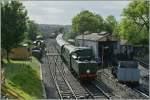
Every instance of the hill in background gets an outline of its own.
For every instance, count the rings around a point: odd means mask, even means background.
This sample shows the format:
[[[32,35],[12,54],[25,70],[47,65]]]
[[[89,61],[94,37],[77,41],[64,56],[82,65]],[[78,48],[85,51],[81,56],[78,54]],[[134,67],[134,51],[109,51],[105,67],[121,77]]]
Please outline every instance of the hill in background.
[[[52,33],[58,33],[58,32],[60,28],[64,28],[64,32],[70,32],[71,30],[71,25],[56,25],[42,24],[38,24],[39,31],[40,30],[44,35],[44,36],[48,37],[46,36],[52,35]]]

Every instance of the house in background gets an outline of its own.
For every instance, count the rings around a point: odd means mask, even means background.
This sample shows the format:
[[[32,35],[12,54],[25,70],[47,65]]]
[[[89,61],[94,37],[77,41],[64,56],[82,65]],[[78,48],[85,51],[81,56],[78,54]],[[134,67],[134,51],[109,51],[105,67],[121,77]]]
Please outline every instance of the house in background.
[[[11,49],[11,51],[10,55],[9,55],[11,59],[18,60],[26,60],[30,59],[31,54],[32,56],[32,51],[30,49],[27,44],[25,44],[21,45],[20,47],[18,47]]]

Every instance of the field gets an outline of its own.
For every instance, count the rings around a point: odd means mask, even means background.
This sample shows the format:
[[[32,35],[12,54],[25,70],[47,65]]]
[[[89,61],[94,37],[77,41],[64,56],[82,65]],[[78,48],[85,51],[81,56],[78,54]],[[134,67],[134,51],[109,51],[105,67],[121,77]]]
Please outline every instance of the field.
[[[3,61],[5,62],[4,66],[5,72],[5,81],[4,85],[2,89],[3,90],[7,93],[9,98],[13,98],[26,99],[41,99],[42,97],[42,87],[40,77],[40,70],[39,63],[33,56],[32,61],[12,61],[11,59],[11,63],[6,62],[8,61]]]

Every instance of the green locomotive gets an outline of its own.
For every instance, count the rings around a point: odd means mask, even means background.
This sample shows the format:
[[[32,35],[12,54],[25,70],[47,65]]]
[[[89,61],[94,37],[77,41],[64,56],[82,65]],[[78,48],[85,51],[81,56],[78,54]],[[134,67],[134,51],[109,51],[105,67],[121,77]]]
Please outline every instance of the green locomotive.
[[[98,67],[98,63],[91,58],[93,58],[92,55],[92,49],[88,47],[76,47],[72,45],[67,42],[64,41],[62,37],[63,35],[61,34],[59,35],[58,35],[56,39],[58,46],[57,45],[58,50],[61,55],[62,59],[66,62],[68,66],[71,71],[72,72],[76,74],[79,79],[84,80],[90,80],[95,79],[97,75],[96,75]]]

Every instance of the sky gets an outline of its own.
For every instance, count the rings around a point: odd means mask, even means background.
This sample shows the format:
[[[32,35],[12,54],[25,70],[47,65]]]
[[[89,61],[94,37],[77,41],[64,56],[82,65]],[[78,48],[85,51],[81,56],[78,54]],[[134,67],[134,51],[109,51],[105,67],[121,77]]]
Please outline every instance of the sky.
[[[130,1],[22,1],[23,5],[24,5],[28,12],[28,15],[30,19],[35,21],[36,23],[43,24],[52,24],[67,25],[71,25],[72,21],[72,18],[81,11],[84,10],[89,10],[94,13],[97,14],[101,15],[104,18],[109,15],[114,15],[118,22],[121,18],[121,13],[123,9],[124,8],[128,5]]]

